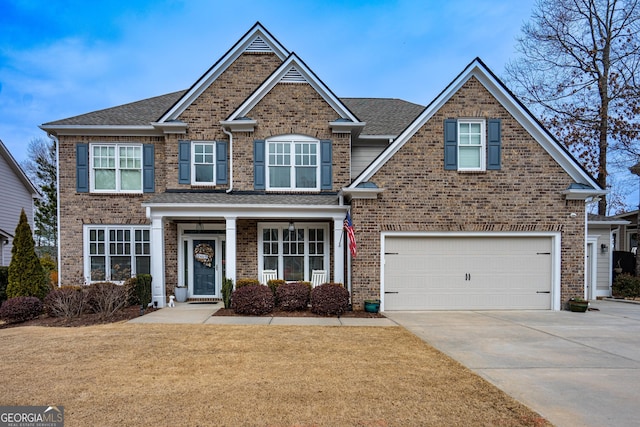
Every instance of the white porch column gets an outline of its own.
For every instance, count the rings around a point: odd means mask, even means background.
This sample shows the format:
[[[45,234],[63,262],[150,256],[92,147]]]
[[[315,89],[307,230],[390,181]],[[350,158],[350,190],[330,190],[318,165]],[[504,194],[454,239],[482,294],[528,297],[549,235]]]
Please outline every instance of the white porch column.
[[[344,254],[344,245],[348,244],[345,242],[346,236],[343,238],[343,230],[344,216],[334,217],[334,228],[333,232],[334,240],[334,277],[333,281],[337,283],[342,283],[346,286],[344,274],[344,267],[345,263]]]
[[[165,284],[165,272],[164,235],[163,218],[160,216],[153,216],[151,220],[151,261],[152,289],[152,302],[157,301],[159,307],[163,307],[166,305]]]
[[[226,274],[227,278],[232,279],[235,285],[236,277],[236,245],[236,217],[225,217],[226,223]]]

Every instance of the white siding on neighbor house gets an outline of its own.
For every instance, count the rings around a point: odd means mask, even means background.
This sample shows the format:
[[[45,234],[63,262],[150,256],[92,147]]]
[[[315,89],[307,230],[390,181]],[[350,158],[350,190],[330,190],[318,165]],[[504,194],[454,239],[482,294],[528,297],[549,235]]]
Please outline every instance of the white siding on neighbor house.
[[[365,145],[359,144],[352,147],[352,156],[351,173],[352,179],[356,177],[387,147],[388,143],[386,142],[370,142]]]
[[[595,244],[594,252],[596,258],[595,263],[596,273],[595,271],[596,296],[610,296],[611,274],[612,264],[611,266],[612,255],[610,231],[610,226],[596,227],[598,226],[589,225],[589,237],[597,237],[597,241]],[[603,243],[607,247],[606,252],[603,252],[602,247]]]
[[[33,219],[34,213],[32,193],[25,186],[23,182],[16,174],[4,156],[0,155],[0,228],[9,234],[13,235],[18,224],[21,210],[24,208],[27,217],[32,230],[34,226]],[[2,246],[2,255],[0,258],[1,265],[9,265],[11,258],[11,250],[12,246],[11,243]]]

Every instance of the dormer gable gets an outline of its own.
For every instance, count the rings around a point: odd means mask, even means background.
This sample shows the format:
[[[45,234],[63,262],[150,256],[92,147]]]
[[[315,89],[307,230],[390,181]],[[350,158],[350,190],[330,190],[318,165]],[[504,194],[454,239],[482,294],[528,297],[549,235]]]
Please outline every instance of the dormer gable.
[[[239,131],[252,131],[256,123],[249,115],[251,110],[278,84],[309,84],[336,113],[337,117],[335,121],[328,123],[334,133],[350,133],[357,135],[366,124],[358,119],[349,109],[307,66],[295,53],[291,53],[288,57],[275,72],[225,120],[220,123],[229,129]]]

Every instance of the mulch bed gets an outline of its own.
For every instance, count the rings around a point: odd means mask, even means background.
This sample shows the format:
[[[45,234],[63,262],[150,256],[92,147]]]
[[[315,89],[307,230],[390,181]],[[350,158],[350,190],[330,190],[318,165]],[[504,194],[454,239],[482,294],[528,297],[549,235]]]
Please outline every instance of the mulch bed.
[[[385,316],[379,313],[371,313],[363,311],[348,311],[338,316],[324,316],[313,313],[309,310],[299,311],[290,311],[276,310],[272,312],[258,317],[317,317],[321,318],[326,317],[360,318],[384,318]],[[231,309],[220,308],[211,316],[247,316],[245,315],[237,314]]]
[[[94,313],[85,313],[78,317],[68,319],[61,317],[51,317],[45,314],[35,319],[19,323],[4,323],[0,322],[0,329],[24,326],[68,327],[78,327],[114,323],[123,321],[127,321],[140,316],[140,306],[129,306],[117,312],[110,319],[101,319],[99,315]],[[155,308],[146,308],[145,314],[152,312]]]

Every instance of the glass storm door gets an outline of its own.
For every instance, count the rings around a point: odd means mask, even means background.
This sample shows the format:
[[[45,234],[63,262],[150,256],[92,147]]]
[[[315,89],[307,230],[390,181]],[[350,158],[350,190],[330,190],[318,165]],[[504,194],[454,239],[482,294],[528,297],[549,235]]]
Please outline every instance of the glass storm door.
[[[216,271],[217,267],[216,260],[216,239],[198,240],[194,239],[193,242],[193,296],[212,296],[216,294]]]

